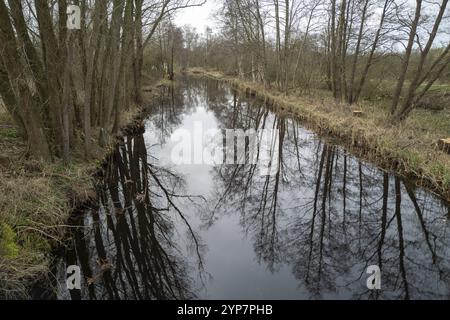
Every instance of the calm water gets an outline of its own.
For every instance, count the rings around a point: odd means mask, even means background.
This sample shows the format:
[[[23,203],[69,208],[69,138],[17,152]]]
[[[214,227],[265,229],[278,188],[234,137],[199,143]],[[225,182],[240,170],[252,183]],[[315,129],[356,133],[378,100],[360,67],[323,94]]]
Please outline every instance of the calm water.
[[[217,299],[450,299],[450,208],[448,204],[428,192],[401,178],[386,172],[346,152],[343,148],[328,143],[293,119],[275,115],[259,101],[235,92],[226,85],[212,80],[189,79],[182,81],[155,104],[152,115],[143,123],[142,130],[124,138],[109,161],[105,176],[97,179],[99,202],[74,217],[75,231],[67,248],[55,262],[54,274],[58,299],[174,299],[188,298]],[[175,144],[173,137],[181,128],[192,132],[199,123],[206,129],[238,129],[278,128],[279,136],[276,147],[280,166],[275,175],[262,176],[255,165],[177,165],[170,160]],[[83,276],[81,291],[67,291],[65,284],[65,272],[68,265],[80,265]],[[379,265],[382,273],[382,291],[369,291],[366,286],[368,265]]]

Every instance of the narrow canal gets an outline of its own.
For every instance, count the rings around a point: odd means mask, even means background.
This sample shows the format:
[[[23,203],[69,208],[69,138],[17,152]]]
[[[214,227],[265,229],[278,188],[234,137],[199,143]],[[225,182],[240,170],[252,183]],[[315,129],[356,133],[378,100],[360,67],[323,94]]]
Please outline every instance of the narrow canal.
[[[435,195],[392,173],[386,172],[348,152],[344,148],[326,141],[294,119],[274,113],[260,101],[235,91],[226,84],[213,80],[188,78],[179,80],[174,89],[167,89],[139,130],[123,139],[116,148],[107,165],[104,176],[99,178],[96,185],[99,201],[74,217],[75,230],[68,240],[68,247],[55,258],[53,281],[58,299],[259,299],[450,299],[450,205]],[[82,276],[82,290],[68,290],[66,286],[66,270],[69,265],[80,265]],[[372,264],[381,268],[381,291],[368,290],[366,269]],[[273,133],[268,144],[251,144],[252,135],[239,139],[239,134],[253,132],[257,138],[260,132]],[[229,158],[230,148],[226,149],[228,132],[238,134],[230,149],[237,155]],[[205,155],[212,145],[216,149],[207,160]],[[251,160],[263,160],[263,154],[270,155],[269,160],[256,163]],[[219,132],[221,139],[205,133]]]

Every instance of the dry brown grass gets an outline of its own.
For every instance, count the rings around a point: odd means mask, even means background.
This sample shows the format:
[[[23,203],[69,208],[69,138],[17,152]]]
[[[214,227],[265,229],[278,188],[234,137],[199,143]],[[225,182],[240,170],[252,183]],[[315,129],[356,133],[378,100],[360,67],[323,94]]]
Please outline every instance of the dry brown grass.
[[[32,177],[24,175],[19,175],[13,178],[0,174],[1,183],[0,188],[0,211],[2,215],[0,219],[0,229],[4,231],[0,238],[0,296],[4,295],[9,297],[22,296],[26,293],[26,287],[33,278],[47,270],[48,257],[46,254],[53,244],[57,244],[64,234],[64,228],[60,225],[67,217],[70,211],[63,191],[56,187],[51,177],[40,176]]]
[[[228,76],[218,71],[209,71],[199,68],[189,70],[190,74],[210,77],[227,82],[239,89],[257,96],[263,99],[277,111],[286,114],[290,114],[304,121],[305,125],[326,136],[334,138],[360,155],[387,169],[394,169],[400,174],[417,179],[417,184],[427,187],[443,196],[450,201],[450,156],[437,149],[437,139],[450,136],[450,108],[437,112],[422,110],[415,110],[405,122],[395,125],[391,124],[387,119],[387,102],[362,102],[357,108],[363,110],[363,117],[353,117],[352,108],[344,104],[337,104],[327,93],[319,92],[313,96],[286,95],[274,89],[268,89],[261,84],[243,80]]]
[[[65,166],[61,163],[48,164],[22,159],[12,162],[7,169],[0,170],[0,296],[16,297],[25,297],[27,286],[33,282],[36,277],[48,272],[49,254],[51,248],[60,245],[65,233],[66,228],[65,224],[73,207],[89,198],[95,196],[91,179],[92,168],[96,168],[93,162],[85,163],[81,162]]]

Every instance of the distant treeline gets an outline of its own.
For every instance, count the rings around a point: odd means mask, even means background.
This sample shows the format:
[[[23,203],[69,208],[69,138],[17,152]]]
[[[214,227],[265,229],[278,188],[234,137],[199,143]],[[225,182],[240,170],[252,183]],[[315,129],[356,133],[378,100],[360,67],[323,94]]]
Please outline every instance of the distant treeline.
[[[432,2],[417,0],[414,4],[400,0],[257,0],[223,0],[216,16],[220,26],[213,31],[208,28],[201,36],[193,28],[174,28],[165,34],[169,53],[175,49],[176,59],[182,67],[199,66],[213,68],[247,79],[251,79],[276,88],[286,93],[294,91],[304,93],[319,89],[329,89],[337,100],[353,104],[358,103],[361,97],[369,97],[376,95],[391,99],[390,108],[391,120],[395,122],[404,120],[415,107],[421,104],[431,89],[441,88],[448,91],[450,79],[450,11],[447,0]]]

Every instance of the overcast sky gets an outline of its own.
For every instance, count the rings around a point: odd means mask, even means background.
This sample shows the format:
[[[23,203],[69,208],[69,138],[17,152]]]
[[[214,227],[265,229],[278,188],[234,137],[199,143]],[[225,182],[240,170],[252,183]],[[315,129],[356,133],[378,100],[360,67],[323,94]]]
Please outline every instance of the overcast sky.
[[[212,15],[215,11],[218,5],[215,0],[207,0],[203,6],[199,7],[193,7],[180,10],[176,15],[174,21],[177,26],[190,25],[196,28],[198,32],[204,32],[206,26],[210,26],[212,28],[214,25],[214,19]]]
[[[193,7],[179,10],[176,14],[174,21],[177,26],[181,27],[185,25],[190,25],[196,28],[198,33],[204,33],[206,26],[208,26],[214,30],[212,31],[217,31],[216,28],[217,22],[212,15],[216,12],[220,5],[220,0],[206,0],[206,2],[203,6],[199,7]],[[448,32],[449,29],[444,22],[442,27],[441,25],[439,34],[434,44],[439,47],[444,42],[449,41],[450,37],[450,34],[443,34],[444,29]],[[412,11],[415,7],[415,0],[407,0],[410,5]],[[373,24],[378,25],[377,15],[372,16]],[[191,0],[193,1],[199,2],[202,0]],[[381,8],[377,9],[378,14]],[[435,12],[438,9],[434,8]],[[269,25],[266,27],[270,27]]]

